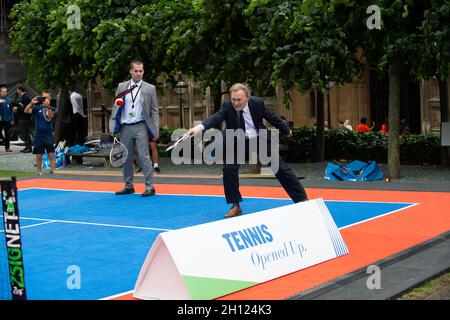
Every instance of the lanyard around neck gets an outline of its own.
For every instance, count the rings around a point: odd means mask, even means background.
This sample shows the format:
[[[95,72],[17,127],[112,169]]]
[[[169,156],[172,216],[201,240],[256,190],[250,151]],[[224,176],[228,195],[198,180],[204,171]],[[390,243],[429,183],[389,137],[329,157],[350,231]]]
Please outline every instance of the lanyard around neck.
[[[141,88],[141,86],[138,86],[138,89],[135,96],[133,98],[133,94],[132,90],[130,93],[132,102],[132,108],[134,108],[134,103],[138,95]]]

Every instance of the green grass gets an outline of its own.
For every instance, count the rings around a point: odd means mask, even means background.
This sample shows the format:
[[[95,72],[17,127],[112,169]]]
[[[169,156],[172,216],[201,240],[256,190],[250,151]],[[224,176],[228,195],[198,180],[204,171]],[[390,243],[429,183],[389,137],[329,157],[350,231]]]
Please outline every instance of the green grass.
[[[412,290],[409,292],[398,298],[398,300],[421,300],[425,299],[431,295],[436,293],[440,291],[445,288],[450,286],[450,272],[442,275],[437,278],[428,281],[421,286]],[[447,298],[450,299],[450,297]]]
[[[14,176],[18,178],[19,178],[34,176],[37,174],[34,172],[30,172],[16,171],[12,171],[0,170],[0,178],[9,178]]]

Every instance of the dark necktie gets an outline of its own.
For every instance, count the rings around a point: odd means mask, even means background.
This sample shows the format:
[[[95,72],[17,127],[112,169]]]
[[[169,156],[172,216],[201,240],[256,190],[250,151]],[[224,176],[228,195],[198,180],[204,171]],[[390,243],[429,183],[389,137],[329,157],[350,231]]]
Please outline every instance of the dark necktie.
[[[133,91],[138,85],[135,84],[133,85],[129,88],[119,93],[115,96],[115,99],[121,98],[125,96],[127,94]]]
[[[243,114],[243,110],[240,110],[238,114],[239,125],[239,129],[240,127],[245,133],[245,122]]]

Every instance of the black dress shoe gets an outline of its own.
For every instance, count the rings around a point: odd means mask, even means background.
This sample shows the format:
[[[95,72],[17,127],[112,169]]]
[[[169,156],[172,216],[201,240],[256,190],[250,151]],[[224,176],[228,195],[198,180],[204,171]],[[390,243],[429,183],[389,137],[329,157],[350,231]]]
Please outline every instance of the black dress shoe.
[[[114,193],[117,195],[122,195],[131,194],[135,193],[135,192],[134,188],[128,189],[129,188],[125,188],[123,189]]]
[[[32,152],[31,148],[26,148],[20,151],[20,152],[24,153],[28,153]]]
[[[145,190],[141,195],[141,197],[147,197],[155,195],[155,189],[150,189],[152,190]]]

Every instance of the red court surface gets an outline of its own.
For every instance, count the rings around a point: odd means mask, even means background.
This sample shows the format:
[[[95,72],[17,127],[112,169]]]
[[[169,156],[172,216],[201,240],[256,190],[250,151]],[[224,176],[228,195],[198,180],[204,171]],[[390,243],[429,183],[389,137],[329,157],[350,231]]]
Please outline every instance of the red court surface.
[[[287,275],[259,285],[224,296],[219,299],[228,300],[274,300],[285,299],[301,292],[323,284],[357,270],[376,263],[381,260],[440,235],[450,230],[450,193],[444,192],[381,191],[324,189],[308,188],[307,192],[310,199],[319,198],[326,200],[361,201],[396,202],[408,202],[418,204],[409,208],[340,229],[342,235],[349,250],[349,254]],[[108,191],[115,191],[122,188],[123,183],[61,180],[33,179],[18,182],[18,188],[49,188],[73,190]],[[158,184],[156,188],[158,194],[184,194],[223,195],[223,186]],[[239,189],[244,197],[288,198],[282,187],[253,187],[243,186]],[[114,299],[133,299],[132,295],[128,293]],[[143,185],[139,183],[136,187],[136,192],[143,192]]]

